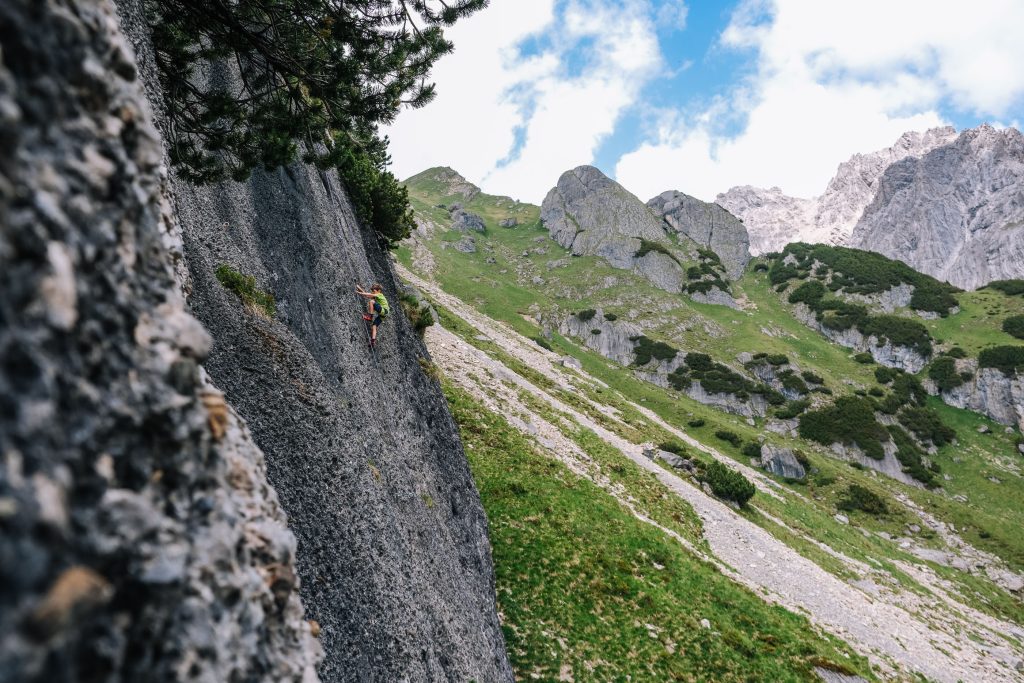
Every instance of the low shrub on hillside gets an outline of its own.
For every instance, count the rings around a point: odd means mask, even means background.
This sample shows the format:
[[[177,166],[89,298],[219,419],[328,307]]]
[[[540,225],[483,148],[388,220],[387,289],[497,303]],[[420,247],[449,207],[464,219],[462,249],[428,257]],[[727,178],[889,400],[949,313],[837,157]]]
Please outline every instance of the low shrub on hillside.
[[[962,359],[967,357],[967,352],[962,348],[958,346],[954,346],[949,349],[941,353],[955,359]]]
[[[753,496],[756,490],[753,484],[738,472],[717,461],[713,461],[704,469],[703,480],[708,484],[715,495],[724,499],[733,501],[744,506]]]
[[[761,454],[761,445],[757,442],[747,442],[741,450],[742,454],[751,458],[760,458]]]
[[[585,309],[576,313],[576,317],[583,322],[587,322],[594,318],[596,314],[596,309]]]
[[[913,291],[909,307],[917,310],[935,312],[945,317],[958,303],[954,295],[958,289],[914,270],[902,262],[889,259],[879,254],[842,247],[791,242],[775,260],[769,272],[770,281],[775,285],[807,273],[816,261],[825,265],[832,274],[832,281],[828,287],[833,291],[843,290],[852,294],[869,294],[880,293],[903,284],[912,285]],[[822,277],[826,274],[820,265],[814,272]],[[783,263],[789,256],[793,257],[790,264]],[[821,284],[820,292],[826,288]]]
[[[983,368],[994,368],[1002,371],[1004,375],[1011,376],[1024,371],[1024,346],[1016,346],[1004,345],[983,349],[978,356],[979,366]]]
[[[1000,280],[991,282],[983,288],[996,290],[1011,296],[1024,295],[1024,280],[1020,279],[1010,279],[1008,280]]]
[[[779,378],[784,388],[802,395],[809,393],[809,388],[802,378],[791,371],[780,373]]]
[[[276,311],[276,302],[273,295],[258,288],[256,280],[254,276],[243,274],[226,264],[220,264],[215,271],[215,276],[223,286],[236,294],[244,304],[268,317],[273,317]]]
[[[645,336],[641,335],[636,337],[631,337],[630,341],[634,342],[634,352],[635,356],[634,365],[639,366],[645,365],[653,359],[662,360],[670,360],[676,357],[678,350],[666,343],[659,341],[652,340]]]
[[[738,434],[728,430],[717,430],[715,433],[716,438],[729,443],[738,448],[742,441]]]
[[[928,377],[933,380],[940,391],[949,391],[962,385],[964,381],[957,372],[955,360],[949,356],[941,356],[931,363],[928,369]]]
[[[876,516],[885,515],[888,511],[886,504],[880,496],[868,489],[857,484],[850,484],[837,503],[837,508],[844,511],[861,511]]]
[[[944,424],[939,416],[933,409],[922,406],[909,406],[904,408],[898,413],[897,418],[904,427],[914,434],[918,441],[924,443],[930,442],[937,446],[942,446],[954,441],[956,437],[956,431]]]
[[[641,258],[652,252],[662,254],[667,256],[678,262],[676,258],[666,247],[659,243],[640,238],[640,248],[635,252],[634,257]]]
[[[677,441],[668,441],[658,444],[658,448],[663,451],[669,452],[677,455],[684,456],[687,454],[687,449],[683,444]]]
[[[788,357],[784,354],[770,354],[765,357],[765,359],[768,363],[774,366],[779,366],[788,364]]]
[[[600,335],[602,332],[602,330],[595,328],[590,331],[592,335]]]
[[[824,384],[824,379],[820,376],[809,370],[805,370],[801,372],[802,378],[807,382],[813,384],[817,384],[821,385]]]
[[[875,362],[873,357],[870,353],[866,352],[861,352],[854,355],[853,359],[857,362],[863,364],[872,364]]]
[[[925,454],[904,429],[897,425],[891,425],[887,428],[897,448],[896,455],[897,460],[901,463],[903,471],[930,488],[936,486],[935,475],[939,470],[938,465],[933,465],[934,471],[927,468],[924,464]]]
[[[791,419],[796,417],[805,412],[810,405],[810,401],[806,399],[791,400],[783,406],[776,409],[775,413],[775,417],[781,419]]]
[[[1019,339],[1024,339],[1024,315],[1015,315],[1005,319],[1002,324],[1002,330],[1008,334]]]
[[[887,340],[894,346],[902,346],[912,348],[922,356],[929,356],[932,351],[931,337],[926,327],[919,322],[904,317],[892,315],[871,316],[863,326],[858,327],[863,334]]]
[[[880,366],[874,370],[876,381],[882,384],[887,384],[893,381],[893,380],[899,372],[895,369],[884,366]]]
[[[535,336],[530,339],[535,342],[539,346],[545,350],[552,351],[553,349],[551,345],[545,337],[539,336]]]
[[[838,398],[833,405],[805,413],[800,418],[798,432],[800,436],[827,446],[837,442],[849,446],[856,445],[869,457],[879,460],[885,457],[882,443],[889,440],[889,434],[882,425],[878,423],[874,415],[874,404],[868,399],[855,396],[846,396]]]
[[[610,321],[614,321],[618,319],[617,315],[613,313],[605,313],[604,316],[605,320]]]
[[[688,421],[687,425],[692,428],[699,428],[705,426],[706,422],[703,418],[697,418]]]
[[[756,383],[741,375],[730,368],[714,361],[707,354],[692,352],[686,355],[684,363],[669,375],[669,382],[676,388],[687,388],[695,381],[699,381],[704,390],[710,393],[720,393],[731,394],[742,400],[748,399],[751,394],[761,394],[771,405],[777,405],[786,401],[783,396],[766,385]]]

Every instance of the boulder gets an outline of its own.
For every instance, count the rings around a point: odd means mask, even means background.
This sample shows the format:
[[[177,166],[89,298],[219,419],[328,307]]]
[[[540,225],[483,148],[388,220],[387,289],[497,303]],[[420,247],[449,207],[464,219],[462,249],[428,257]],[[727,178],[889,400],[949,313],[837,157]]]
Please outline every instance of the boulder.
[[[802,479],[807,475],[803,466],[796,457],[792,449],[781,447],[766,443],[761,446],[761,464],[768,471],[777,476],[789,479]]]
[[[518,219],[514,217],[509,217],[511,218],[506,218],[499,221],[499,226],[505,228],[513,228],[519,225]]]
[[[452,229],[464,232],[471,231],[481,233],[486,232],[486,227],[483,219],[478,215],[464,210],[457,205],[453,205],[450,215],[452,222]]]

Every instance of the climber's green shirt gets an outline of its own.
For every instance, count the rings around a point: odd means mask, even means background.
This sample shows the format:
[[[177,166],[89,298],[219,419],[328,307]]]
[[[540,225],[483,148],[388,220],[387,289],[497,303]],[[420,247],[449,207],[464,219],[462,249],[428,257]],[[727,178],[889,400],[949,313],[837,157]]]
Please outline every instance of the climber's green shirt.
[[[381,317],[386,317],[389,313],[389,305],[387,300],[383,293],[377,293],[374,297],[375,301],[379,304],[380,308],[380,313]]]

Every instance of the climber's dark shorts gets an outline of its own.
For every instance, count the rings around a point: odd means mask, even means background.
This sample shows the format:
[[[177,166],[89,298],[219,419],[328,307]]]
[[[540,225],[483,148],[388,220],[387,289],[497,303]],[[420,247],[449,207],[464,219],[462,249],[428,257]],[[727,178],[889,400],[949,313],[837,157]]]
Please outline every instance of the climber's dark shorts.
[[[383,320],[381,315],[382,311],[382,308],[379,302],[375,301],[372,304],[372,305],[375,316],[371,323],[372,326],[379,326]]]
[[[377,314],[371,322],[371,326],[377,327],[381,325],[383,320],[381,316]]]

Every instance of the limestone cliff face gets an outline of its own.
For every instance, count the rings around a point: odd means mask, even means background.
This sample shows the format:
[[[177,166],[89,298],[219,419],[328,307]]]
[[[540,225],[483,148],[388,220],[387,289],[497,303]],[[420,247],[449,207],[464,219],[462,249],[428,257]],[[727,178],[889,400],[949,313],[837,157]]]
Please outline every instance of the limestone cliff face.
[[[872,250],[905,262],[920,271],[964,288],[973,289],[991,280],[1024,277],[1024,135],[1012,128],[1000,130],[986,125],[964,132],[954,140],[919,157],[908,157],[890,166],[880,178],[878,192],[857,223],[850,241],[851,246]]]
[[[867,336],[855,328],[836,330],[823,326],[817,319],[815,314],[806,304],[798,303],[794,308],[794,316],[809,327],[819,332],[830,340],[842,346],[861,352],[868,352],[877,363],[915,374],[921,371],[929,362],[930,357],[923,356],[914,349],[906,346],[896,345],[887,340],[880,344],[878,337],[871,335]]]
[[[636,338],[644,333],[639,325],[626,321],[607,321],[599,309],[593,318],[584,321],[576,316],[569,316],[556,322],[560,334],[578,339],[589,348],[623,365],[631,365],[636,359]],[[691,398],[701,403],[713,406],[727,412],[747,417],[759,417],[766,415],[768,404],[762,396],[754,394],[743,400],[733,394],[708,392],[699,381],[694,381],[684,392]],[[679,353],[675,358],[667,360],[653,359],[635,371],[636,375],[644,380],[665,388],[671,388],[668,375],[683,364],[686,353]]]
[[[0,681],[315,681],[320,650],[299,602],[295,542],[275,493],[268,483],[265,460],[246,427],[199,367],[211,349],[211,336],[184,310],[166,246],[170,233],[159,174],[162,150],[139,87],[130,49],[120,36],[111,3],[11,0],[0,7],[0,403]]]
[[[1014,426],[1024,431],[1024,375],[1006,375],[1000,370],[992,368],[978,368],[976,359],[963,359],[956,362],[957,372],[970,373],[971,378],[959,386],[946,391],[940,391],[932,380],[926,379],[923,383],[926,389],[933,395],[937,395],[946,403],[955,407],[979,412],[1002,424]]]
[[[666,191],[649,200],[647,204],[656,214],[661,216],[670,229],[689,238],[699,245],[710,249],[718,255],[726,268],[729,279],[735,280],[741,277],[750,259],[750,239],[742,222],[718,204],[704,202],[678,191]]]
[[[118,35],[118,21],[109,2],[15,0],[0,5],[0,320],[0,447],[1,549],[0,681],[104,680],[289,681],[512,681],[495,607],[486,520],[440,387],[419,366],[426,351],[400,312],[385,324],[375,366],[352,288],[377,279],[395,302],[396,283],[387,254],[357,222],[337,178],[300,165],[213,187],[196,187],[160,173],[162,148],[136,77],[140,75],[159,118],[160,95],[139,2],[124,0],[117,9],[138,58]],[[222,262],[252,276],[277,298],[278,313],[270,319],[248,310],[213,277]],[[211,69],[212,78],[230,78],[230,70]],[[182,310],[181,289],[195,318]]]

